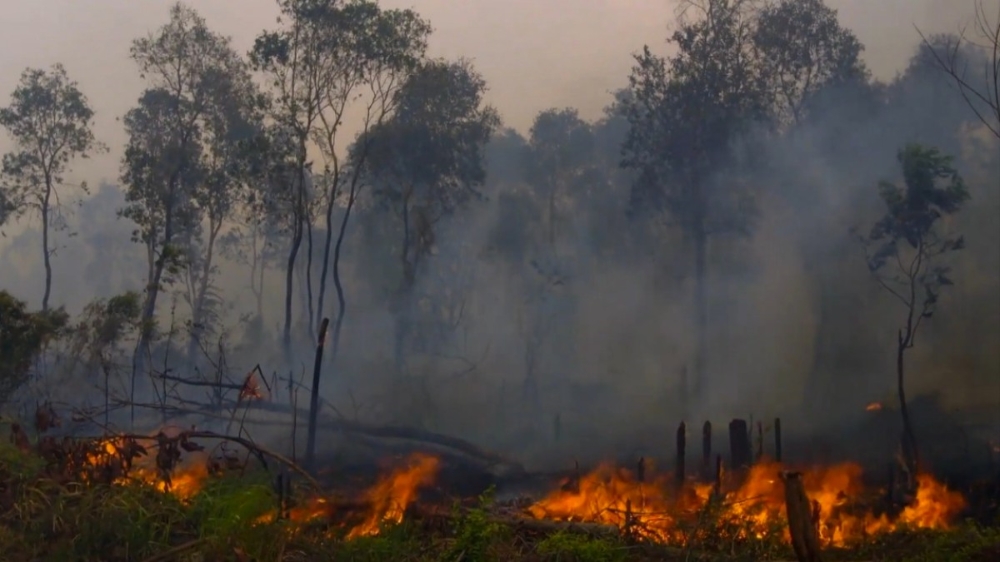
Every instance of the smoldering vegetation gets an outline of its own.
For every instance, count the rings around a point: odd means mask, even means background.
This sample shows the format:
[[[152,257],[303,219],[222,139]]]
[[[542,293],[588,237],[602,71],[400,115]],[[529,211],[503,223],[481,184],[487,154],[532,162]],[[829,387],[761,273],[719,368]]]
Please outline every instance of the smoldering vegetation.
[[[763,13],[741,2],[708,1],[717,11],[687,15],[674,42],[638,57],[602,118],[587,122],[572,108],[542,109],[530,131],[512,131],[484,100],[488,87],[469,62],[427,60],[423,47],[434,38],[417,13],[366,8],[350,17],[396,21],[400,51],[360,78],[363,101],[337,105],[343,84],[317,86],[321,114],[352,124],[342,130],[282,100],[296,69],[288,57],[292,23],[262,36],[248,57],[234,51],[189,8],[178,6],[154,37],[196,42],[193,58],[176,60],[193,82],[219,87],[176,91],[152,64],[163,45],[141,38],[133,54],[150,87],[124,120],[131,136],[115,181],[92,181],[89,196],[65,185],[51,218],[52,308],[64,306],[69,318],[6,397],[5,409],[25,416],[43,399],[118,425],[163,423],[157,405],[211,400],[210,391],[175,380],[240,383],[259,364],[268,401],[307,406],[318,327],[323,317],[332,319],[320,377],[325,413],[375,425],[414,426],[460,437],[541,465],[641,454],[656,456],[679,420],[782,417],[798,436],[850,436],[869,419],[868,404],[896,407],[896,338],[908,311],[872,277],[860,239],[886,212],[878,182],[905,185],[899,151],[915,142],[950,156],[968,191],[969,202],[937,225],[963,236],[965,248],[942,256],[950,277],[906,358],[906,386],[918,430],[929,439],[942,415],[982,447],[983,428],[1000,424],[1000,142],[978,115],[992,116],[978,99],[968,103],[933,54],[951,49],[970,70],[989,65],[988,52],[953,36],[914,38],[913,58],[889,83],[877,81],[865,70],[863,47],[821,2],[779,2]],[[39,310],[45,269],[38,212],[8,215],[0,288]],[[288,428],[254,428],[254,438],[287,444]],[[172,124],[173,111],[197,124],[189,144]],[[882,430],[889,443],[898,440],[898,417],[889,416]],[[24,180],[5,158],[5,190]],[[968,74],[974,88],[997,88],[978,73]],[[701,217],[689,204],[694,191],[705,194]],[[302,50],[357,48],[303,43]],[[303,64],[337,64],[318,55]],[[365,114],[372,100],[385,115]],[[287,1],[287,15],[306,19]],[[176,32],[204,28],[205,37]],[[246,426],[268,415],[254,411]]]

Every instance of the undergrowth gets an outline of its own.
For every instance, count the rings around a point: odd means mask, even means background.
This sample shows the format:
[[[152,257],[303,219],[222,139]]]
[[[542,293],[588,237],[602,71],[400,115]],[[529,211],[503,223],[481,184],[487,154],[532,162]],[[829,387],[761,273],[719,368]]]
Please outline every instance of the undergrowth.
[[[266,474],[228,475],[209,479],[196,495],[184,501],[142,482],[86,485],[49,478],[45,461],[4,442],[0,446],[0,561],[146,562],[150,561],[323,562],[327,561],[476,562],[519,560],[543,562],[623,562],[627,560],[788,560],[793,558],[786,545],[775,538],[782,535],[779,527],[765,537],[752,536],[739,520],[727,519],[710,504],[686,533],[686,547],[669,547],[630,542],[615,538],[598,538],[562,531],[545,535],[533,534],[497,522],[490,514],[494,503],[492,489],[483,494],[473,507],[456,507],[444,526],[435,529],[413,521],[383,527],[377,535],[344,540],[336,525],[297,526],[289,521],[265,517],[278,509],[278,498]],[[879,537],[850,552],[830,551],[828,559],[915,562],[983,562],[1000,559],[1000,528],[963,525],[949,532],[903,531]]]

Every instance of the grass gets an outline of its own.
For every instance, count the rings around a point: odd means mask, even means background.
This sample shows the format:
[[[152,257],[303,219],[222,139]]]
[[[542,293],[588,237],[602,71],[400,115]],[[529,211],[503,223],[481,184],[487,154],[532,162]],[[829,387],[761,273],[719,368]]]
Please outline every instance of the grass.
[[[186,502],[141,482],[123,484],[91,483],[86,485],[49,476],[52,471],[41,458],[4,443],[0,445],[0,560],[101,562],[230,561],[244,562],[343,561],[373,562],[389,560],[407,562],[455,561],[622,562],[628,560],[794,560],[778,531],[762,538],[748,538],[739,521],[723,518],[709,506],[695,527],[684,530],[693,545],[691,551],[612,538],[595,538],[563,531],[541,535],[499,523],[491,515],[492,493],[486,492],[472,508],[459,509],[436,523],[412,520],[383,528],[378,535],[343,540],[344,529],[322,525],[305,525],[266,518],[278,508],[278,498],[265,474],[230,475],[212,478]],[[915,562],[971,562],[1000,560],[1000,528],[965,525],[948,532],[904,531],[878,537],[850,551],[831,551],[827,559]]]

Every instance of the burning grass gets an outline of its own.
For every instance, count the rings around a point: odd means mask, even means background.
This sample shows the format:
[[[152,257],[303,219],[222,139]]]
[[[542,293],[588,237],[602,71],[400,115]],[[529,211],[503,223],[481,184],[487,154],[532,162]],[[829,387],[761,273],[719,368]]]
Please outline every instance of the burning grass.
[[[489,493],[476,500],[439,505],[420,497],[421,492],[435,487],[441,460],[421,453],[399,461],[365,488],[324,492],[310,489],[281,490],[270,475],[231,451],[203,448],[181,432],[142,440],[120,437],[102,440],[44,441],[28,448],[22,437],[0,447],[0,553],[8,560],[275,560],[577,560],[581,561],[791,559],[784,518],[779,464],[765,462],[754,467],[743,480],[729,479],[719,488],[691,481],[678,490],[668,476],[607,466],[571,478],[539,500],[498,504]],[[921,476],[914,500],[900,510],[880,512],[873,507],[878,491],[866,491],[858,466],[846,464],[805,471],[804,483],[830,559],[905,560],[993,560],[1000,552],[1000,531],[958,522],[965,499],[928,476]]]

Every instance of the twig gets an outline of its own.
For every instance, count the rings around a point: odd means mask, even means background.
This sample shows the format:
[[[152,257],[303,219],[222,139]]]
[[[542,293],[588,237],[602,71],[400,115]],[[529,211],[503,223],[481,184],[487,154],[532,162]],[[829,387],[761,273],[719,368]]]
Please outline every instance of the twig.
[[[168,560],[181,553],[201,545],[208,540],[204,538],[199,538],[181,544],[145,559],[143,562],[160,562]]]

